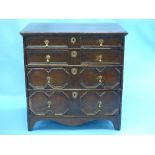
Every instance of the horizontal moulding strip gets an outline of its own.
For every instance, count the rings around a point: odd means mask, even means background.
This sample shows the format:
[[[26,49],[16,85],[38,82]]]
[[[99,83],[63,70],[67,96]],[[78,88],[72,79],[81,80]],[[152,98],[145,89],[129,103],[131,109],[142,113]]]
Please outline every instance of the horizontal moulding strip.
[[[32,65],[27,65],[24,67],[30,68],[37,67],[35,68],[40,67],[38,68],[47,67],[47,68],[54,67],[58,67],[56,68],[63,67],[80,67],[78,68],[82,67],[80,68],[85,67],[103,67],[101,68],[106,67],[121,67],[124,65],[116,64],[111,65],[105,64],[96,65],[92,64],[93,65],[89,64],[75,65],[61,64],[32,64],[34,65],[30,64]]]
[[[26,89],[29,91],[122,91],[122,89],[120,88],[116,88],[118,89]]]

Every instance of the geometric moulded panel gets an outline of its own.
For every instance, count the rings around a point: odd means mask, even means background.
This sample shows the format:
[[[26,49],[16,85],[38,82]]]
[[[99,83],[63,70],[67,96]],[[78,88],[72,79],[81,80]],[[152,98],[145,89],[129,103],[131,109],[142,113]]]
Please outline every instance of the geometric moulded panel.
[[[85,92],[80,98],[80,108],[84,115],[88,116],[103,115],[107,116],[118,115],[120,111],[119,112],[120,102],[120,94],[114,91],[105,91],[103,92],[99,92],[101,93],[95,92]]]
[[[95,88],[100,88],[111,89],[118,88],[122,87],[120,85],[121,78],[120,69],[118,68],[107,67],[103,68],[85,68],[81,70],[80,75],[80,84],[82,87],[87,89],[88,88],[97,89]]]
[[[88,92],[87,94],[87,92],[83,94],[80,99],[80,108],[82,112],[86,115],[90,116],[91,115],[96,115],[100,110],[99,104],[100,98],[97,94],[96,92]]]
[[[68,72],[63,68],[56,68],[58,69],[54,68],[50,69],[42,68],[33,68],[35,69],[30,69],[28,73],[28,84],[30,88],[36,89],[53,88],[63,88],[67,86],[68,84],[69,79]]]
[[[56,92],[52,94],[50,92],[50,94],[43,92],[34,92],[29,98],[29,106],[31,111],[36,115],[42,115],[46,116],[55,115],[65,115],[65,114],[69,109],[68,103],[70,102],[68,96],[67,96],[62,92]]]

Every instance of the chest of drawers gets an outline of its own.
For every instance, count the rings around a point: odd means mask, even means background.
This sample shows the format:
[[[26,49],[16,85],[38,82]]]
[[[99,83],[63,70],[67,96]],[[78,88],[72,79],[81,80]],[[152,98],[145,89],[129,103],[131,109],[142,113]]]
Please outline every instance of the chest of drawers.
[[[88,24],[51,24],[43,23],[41,24],[29,24],[21,33],[23,37],[24,51],[24,56],[25,76],[26,86],[27,106],[28,130],[32,129],[35,123],[39,120],[51,120],[68,125],[78,125],[95,120],[111,120],[115,129],[119,130],[121,123],[121,106],[123,83],[124,44],[126,32],[120,25],[107,23],[103,24],[94,24],[96,23]]]

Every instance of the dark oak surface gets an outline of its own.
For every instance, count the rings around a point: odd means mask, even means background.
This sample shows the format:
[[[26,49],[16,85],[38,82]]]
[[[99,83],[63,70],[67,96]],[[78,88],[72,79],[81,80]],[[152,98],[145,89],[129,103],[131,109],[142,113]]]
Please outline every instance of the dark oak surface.
[[[93,33],[116,34],[127,34],[127,33],[119,24],[115,23],[50,23],[52,24],[46,23],[31,23],[21,31],[22,36],[23,35],[30,34],[43,34],[64,33],[68,34],[69,33],[75,33],[73,34],[80,33]]]
[[[29,89],[61,89],[59,88],[66,89],[112,89],[121,88],[121,77],[122,71],[121,67],[115,67],[97,68],[93,67],[81,68],[77,68],[78,72],[77,75],[74,75],[70,74],[72,68],[68,67],[66,68],[62,68],[58,67],[60,68],[32,68],[28,69],[27,75],[28,79],[28,85]],[[49,77],[51,81],[50,81],[49,85],[48,82],[47,77]],[[99,76],[102,76],[101,83],[99,80]]]
[[[46,119],[56,121],[63,124],[70,125],[80,125],[89,121],[97,120],[99,119],[112,121],[115,129],[120,130],[121,124],[121,113],[122,101],[123,79],[124,51],[125,36],[127,33],[119,24],[106,23],[98,24],[94,23],[84,24],[66,24],[62,23],[56,24],[51,24],[43,23],[39,24],[35,24],[30,24],[20,33],[23,35],[24,53],[25,78],[27,102],[27,110],[28,130],[32,130],[35,123],[39,120],[44,120]]]
[[[80,91],[78,92],[78,96],[76,99],[72,99],[72,92],[70,91],[51,91],[53,92],[47,91],[31,91],[30,94],[29,103],[30,101],[30,110],[35,114],[40,116],[49,117],[53,117],[57,116],[64,117],[75,117],[104,116],[108,116],[119,115],[120,113],[120,91],[97,91],[99,92],[93,91]],[[99,103],[102,102],[104,103]]]

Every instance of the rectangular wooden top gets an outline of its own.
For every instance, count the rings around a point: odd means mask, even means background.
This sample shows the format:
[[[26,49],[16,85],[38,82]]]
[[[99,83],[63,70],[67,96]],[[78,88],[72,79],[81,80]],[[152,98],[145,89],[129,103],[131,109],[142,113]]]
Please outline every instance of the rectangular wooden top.
[[[61,33],[65,34],[70,33],[75,33],[79,34],[84,33],[93,33],[114,34],[119,34],[126,35],[127,33],[127,31],[122,28],[119,24],[115,23],[30,23],[32,24],[28,24],[21,32],[22,35],[39,34],[52,34]]]

